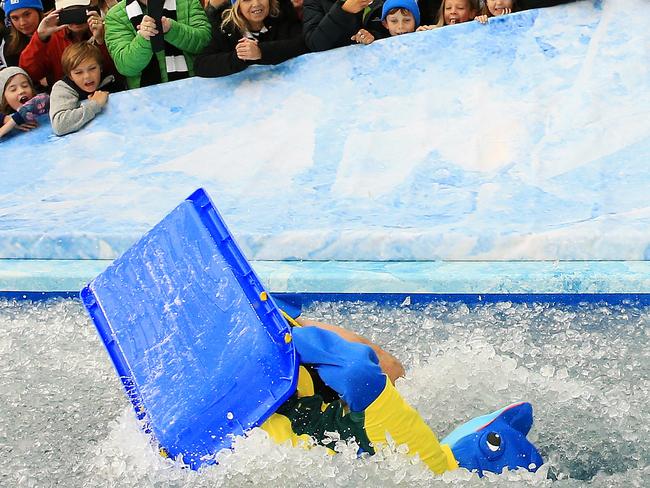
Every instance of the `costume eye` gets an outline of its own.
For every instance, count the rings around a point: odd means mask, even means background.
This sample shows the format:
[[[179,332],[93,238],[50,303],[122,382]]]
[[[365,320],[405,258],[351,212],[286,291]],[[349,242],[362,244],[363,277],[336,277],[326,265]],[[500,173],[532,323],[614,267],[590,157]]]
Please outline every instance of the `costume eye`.
[[[490,432],[487,436],[486,440],[488,449],[490,449],[490,451],[494,452],[498,451],[501,445],[501,439],[500,435],[494,432]]]

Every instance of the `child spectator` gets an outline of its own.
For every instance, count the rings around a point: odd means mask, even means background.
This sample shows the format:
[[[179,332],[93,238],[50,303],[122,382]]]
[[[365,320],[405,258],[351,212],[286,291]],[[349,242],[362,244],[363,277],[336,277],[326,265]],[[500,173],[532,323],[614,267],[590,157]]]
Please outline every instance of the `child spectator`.
[[[440,27],[450,25],[466,22],[474,19],[481,11],[478,0],[444,0],[440,7],[436,27]]]
[[[232,6],[223,11],[221,22],[213,25],[213,38],[207,48],[196,58],[195,67],[198,76],[209,77],[223,76],[242,71],[252,64],[277,64],[306,52],[302,31],[302,26],[292,5],[288,1],[282,10],[278,0],[233,0]]]
[[[323,51],[352,44],[354,37],[363,26],[363,11],[372,4],[372,0],[347,0],[343,1],[337,0],[304,0],[303,7],[303,31],[307,48],[311,51]]]
[[[487,23],[489,18],[492,17],[509,14],[517,10],[516,0],[486,0],[481,14],[474,19],[484,24]]]
[[[16,127],[22,130],[28,130],[37,126],[36,118],[48,112],[49,104],[49,96],[45,94],[36,94],[32,81],[24,70],[18,67],[8,67],[0,71],[0,87],[2,95],[0,99],[0,119],[3,123],[0,129],[0,138],[7,134]]]
[[[118,71],[126,77],[128,88],[136,88],[186,78],[194,75],[194,58],[210,42],[210,24],[199,0],[167,0],[164,5],[163,14],[160,21],[164,41],[162,49],[155,51],[151,41],[159,33],[155,19],[148,14],[147,0],[122,0],[110,9],[106,17],[106,43]]]
[[[114,72],[113,65],[108,52],[104,43],[104,23],[99,14],[99,8],[95,6],[97,0],[72,0],[56,0],[56,9],[45,16],[41,21],[35,34],[21,54],[19,65],[28,72],[32,79],[40,81],[45,77],[47,86],[51,88],[53,84],[64,76],[61,64],[61,56],[66,47],[73,43],[89,40],[98,46],[104,55],[104,65],[107,71]],[[86,9],[87,20],[80,24],[65,24],[59,25],[59,16],[61,10]]]
[[[20,54],[28,44],[43,17],[43,8],[41,0],[5,0],[5,12],[9,23],[0,40],[0,67],[11,66],[18,66]]]
[[[381,21],[386,33],[380,32],[371,32],[365,29],[361,29],[352,39],[358,43],[365,44],[369,44],[375,40],[389,36],[394,36],[414,32],[419,29],[420,23],[420,13],[419,8],[415,0],[386,0],[383,5],[381,15]]]
[[[87,43],[77,43],[69,46],[64,50],[61,62],[65,75],[63,79],[56,82],[52,89],[51,95],[50,116],[53,132],[59,136],[77,131],[94,118],[103,108],[107,102],[109,92],[119,91],[121,87],[117,86],[113,74],[103,78],[101,73],[103,58],[101,51],[94,45]]]

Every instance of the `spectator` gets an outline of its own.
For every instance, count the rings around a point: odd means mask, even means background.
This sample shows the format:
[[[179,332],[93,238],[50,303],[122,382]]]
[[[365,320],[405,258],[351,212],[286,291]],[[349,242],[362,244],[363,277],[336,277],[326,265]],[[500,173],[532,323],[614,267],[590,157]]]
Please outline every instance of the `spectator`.
[[[196,60],[197,75],[207,77],[224,76],[241,71],[253,64],[277,64],[306,52],[302,31],[302,26],[292,5],[287,1],[282,9],[278,0],[234,0],[232,6],[223,11],[221,23],[213,24],[213,37],[211,43]]]
[[[517,11],[517,5],[516,0],[486,0],[483,6],[482,13],[474,19],[484,24],[487,23],[489,18],[492,17],[508,14]]]
[[[303,30],[307,47],[310,51],[323,51],[352,44],[354,37],[363,26],[363,11],[371,4],[373,0],[347,0],[343,2],[336,0],[304,0],[303,9]]]
[[[382,24],[386,33],[380,32],[372,33],[365,29],[361,29],[352,39],[358,43],[369,44],[375,40],[375,39],[415,32],[416,30],[420,30],[420,13],[419,8],[415,0],[386,0],[382,6],[381,17]]]
[[[363,21],[363,26],[373,35],[375,39],[385,38],[390,36],[390,34],[383,24],[382,18],[383,6],[386,2],[378,1],[373,1],[370,7],[364,10]],[[442,0],[418,0],[417,4],[420,15],[420,25],[416,30],[418,31],[435,29],[435,24]]]
[[[5,12],[9,22],[9,27],[2,26],[3,31],[0,41],[0,68],[8,66],[18,66],[21,53],[28,44],[43,17],[43,8],[41,0],[6,0],[5,5]]]
[[[65,77],[55,83],[52,89],[50,104],[50,116],[53,132],[57,135],[64,135],[78,130],[94,118],[103,108],[107,102],[109,92],[120,91],[123,87],[118,85],[113,74],[102,78],[102,71],[103,55],[97,47],[91,44],[82,42],[70,45],[64,50],[61,61]]]
[[[164,40],[164,49],[154,52],[152,40],[159,32],[155,19],[148,14],[147,0],[121,0],[117,5],[110,9],[106,17],[106,39],[108,48],[118,71],[126,77],[129,89],[185,78],[194,75],[194,58],[210,41],[210,24],[203,8],[198,0],[166,0],[160,24]]]
[[[49,97],[46,93],[37,95],[32,81],[24,70],[18,67],[8,67],[0,71],[0,119],[2,123],[0,130],[0,139],[16,127],[22,130],[28,130],[37,126],[37,116],[47,113],[49,106]]]
[[[480,12],[480,7],[479,0],[444,0],[440,7],[436,27],[440,27],[450,25],[466,22],[474,19]]]
[[[99,8],[89,0],[57,0],[55,10],[47,14],[41,21],[36,32],[32,37],[28,45],[21,54],[19,64],[30,76],[34,80],[46,80],[44,84],[51,89],[52,85],[57,81],[63,78],[64,74],[61,64],[61,56],[66,47],[76,42],[89,41],[98,46],[102,52],[105,60],[104,65],[110,73],[114,71],[113,65],[104,42],[104,23],[99,14]],[[81,10],[85,10],[86,20],[81,23],[59,24],[59,14],[65,10]]]

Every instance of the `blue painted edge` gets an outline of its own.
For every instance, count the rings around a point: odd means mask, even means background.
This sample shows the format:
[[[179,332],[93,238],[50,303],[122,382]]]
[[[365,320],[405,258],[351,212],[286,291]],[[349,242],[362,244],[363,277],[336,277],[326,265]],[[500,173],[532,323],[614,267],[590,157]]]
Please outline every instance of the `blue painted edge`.
[[[429,262],[326,261],[252,261],[251,265],[267,288],[272,293],[328,296],[344,295],[356,299],[363,296],[389,296],[404,297],[408,295],[446,297],[538,295],[558,296],[563,295],[627,295],[636,297],[650,294],[650,261],[520,262]],[[110,264],[112,260],[26,260],[0,259],[0,296],[14,296],[18,298],[27,293],[76,293]]]
[[[650,307],[650,293],[588,294],[541,294],[537,293],[519,294],[445,294],[423,293],[418,294],[376,293],[359,294],[355,293],[280,293],[274,292],[272,297],[287,301],[297,308],[303,308],[318,302],[334,302],[341,301],[354,302],[375,303],[394,308],[406,306],[416,307],[434,302],[461,302],[471,306],[490,303],[505,302],[530,304],[535,303],[543,303],[567,305],[598,304]],[[0,291],[0,299],[35,301],[43,301],[58,298],[79,299],[79,293],[70,291],[66,292],[60,291],[47,292],[41,291],[22,292],[18,291]]]

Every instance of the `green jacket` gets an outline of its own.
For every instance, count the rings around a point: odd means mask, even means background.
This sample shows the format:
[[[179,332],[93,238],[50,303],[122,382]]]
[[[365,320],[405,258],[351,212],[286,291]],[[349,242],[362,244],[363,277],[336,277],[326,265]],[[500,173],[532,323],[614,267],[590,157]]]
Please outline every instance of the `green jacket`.
[[[137,34],[126,12],[126,0],[122,0],[108,11],[105,20],[105,43],[119,73],[126,77],[128,88],[136,88],[140,86],[141,73],[150,62],[153,52],[150,42]],[[199,0],[176,0],[176,21],[172,20],[171,28],[164,36],[165,40],[182,51],[186,60],[190,76],[194,76],[193,65],[194,56],[202,51],[211,39],[211,26]],[[156,53],[158,60],[162,82],[168,81],[164,50]]]

